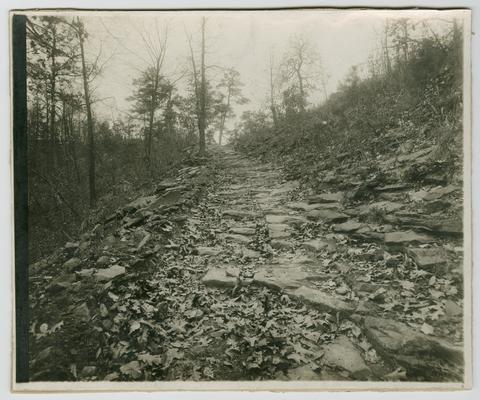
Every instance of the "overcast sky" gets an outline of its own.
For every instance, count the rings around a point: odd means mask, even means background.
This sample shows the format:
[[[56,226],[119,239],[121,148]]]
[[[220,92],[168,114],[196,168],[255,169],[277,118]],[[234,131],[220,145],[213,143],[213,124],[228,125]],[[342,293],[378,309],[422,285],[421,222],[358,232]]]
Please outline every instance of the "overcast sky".
[[[262,11],[144,12],[98,13],[82,14],[89,36],[87,51],[92,58],[102,48],[102,60],[106,61],[103,72],[95,81],[96,97],[105,100],[95,103],[95,112],[105,117],[114,117],[131,109],[131,104],[127,99],[132,93],[132,81],[146,65],[147,52],[141,35],[153,37],[157,25],[161,33],[168,25],[168,45],[164,68],[164,74],[174,79],[180,78],[183,71],[190,66],[188,59],[189,53],[186,31],[194,36],[194,48],[200,49],[200,22],[203,15],[207,17],[206,39],[207,43],[207,65],[222,67],[233,67],[239,71],[244,86],[243,93],[251,103],[236,110],[238,114],[245,109],[257,109],[266,103],[269,87],[268,65],[270,52],[274,52],[277,62],[281,59],[292,36],[301,35],[309,40],[321,57],[323,67],[328,75],[328,93],[334,92],[352,65],[365,66],[368,57],[379,44],[378,34],[382,31],[386,18],[410,17],[417,18],[426,15],[430,18],[439,16],[438,11],[393,11],[371,10],[367,12],[358,10],[272,10]],[[220,77],[220,68],[209,68],[209,78],[214,81]],[[323,98],[320,88],[313,91],[310,101],[316,102]],[[186,79],[177,82],[181,91],[185,88]],[[451,18],[450,11],[443,11],[442,18]]]

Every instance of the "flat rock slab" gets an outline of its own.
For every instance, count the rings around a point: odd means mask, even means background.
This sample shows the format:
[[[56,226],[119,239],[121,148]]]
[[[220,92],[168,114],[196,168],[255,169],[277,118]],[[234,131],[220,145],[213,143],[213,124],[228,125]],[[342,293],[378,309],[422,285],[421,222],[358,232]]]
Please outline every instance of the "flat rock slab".
[[[445,307],[445,313],[449,316],[453,317],[461,315],[463,311],[462,307],[461,307],[456,303],[451,300],[446,300],[444,305]]]
[[[353,237],[361,240],[370,241],[376,241],[381,242],[385,240],[385,234],[382,232],[375,231],[369,227],[368,226],[364,226],[357,230],[358,231],[351,232]]]
[[[315,307],[321,310],[337,312],[344,312],[348,313],[354,311],[354,306],[332,295],[319,290],[310,288],[305,286],[302,286],[294,291],[290,291],[289,294],[295,297],[305,301]]]
[[[255,235],[256,232],[254,228],[242,227],[234,227],[230,229],[230,232],[234,234],[246,235],[248,236]]]
[[[339,210],[344,207],[342,205],[342,204],[337,202],[334,202],[330,203],[315,203],[311,204],[311,209],[314,210]]]
[[[77,269],[81,266],[81,260],[78,258],[74,257],[65,262],[62,266],[62,268],[67,270],[69,271],[73,271]]]
[[[405,204],[388,201],[378,201],[380,202],[375,202],[362,207],[360,208],[362,209],[361,214],[366,214],[371,212],[375,210],[381,211],[387,213],[391,213],[395,211],[399,210],[405,206],[403,205]]]
[[[97,281],[101,282],[105,281],[109,281],[119,276],[124,275],[126,271],[124,267],[118,265],[114,265],[110,267],[105,269],[101,269],[96,272],[94,276]]]
[[[314,221],[320,220],[324,221],[328,223],[341,223],[347,221],[349,218],[349,216],[343,213],[332,210],[313,210],[307,213],[307,218],[311,220],[316,220]]]
[[[261,257],[261,253],[258,251],[253,250],[245,248],[241,250],[241,253],[243,257],[251,259],[256,259],[260,257]]]
[[[29,265],[30,274],[31,273],[35,274],[45,268],[47,268],[49,264],[47,260],[43,259],[41,260]]]
[[[75,307],[71,310],[72,313],[76,319],[84,322],[88,322],[91,318],[91,314],[89,309],[86,303],[85,302]]]
[[[225,216],[230,217],[236,219],[250,218],[254,218],[258,217],[258,213],[242,210],[226,210],[222,212],[223,216]]]
[[[160,191],[173,187],[177,186],[178,185],[177,181],[170,179],[166,179],[162,181],[157,185],[157,190]]]
[[[294,248],[294,244],[288,241],[279,239],[273,239],[275,240],[271,240],[270,244],[272,248],[280,250],[290,250]]]
[[[441,265],[445,264],[448,260],[446,251],[442,248],[409,248],[406,253],[411,256],[419,268],[426,269],[436,266],[434,265]]]
[[[216,256],[222,252],[222,249],[214,247],[198,246],[196,249],[198,255],[203,256]]]
[[[275,265],[279,264],[279,267],[287,266],[291,267],[292,266],[313,264],[317,261],[315,259],[308,256],[304,254],[296,253],[297,254],[289,255],[283,255],[276,258],[274,260]]]
[[[256,193],[254,195],[255,198],[258,199],[270,198],[270,191],[267,189],[263,190],[256,191]]]
[[[338,224],[333,226],[333,230],[337,232],[345,232],[347,233],[356,231],[364,226],[364,224],[357,222],[352,221],[348,221],[341,224]]]
[[[79,242],[67,242],[64,247],[64,251],[69,254],[73,254],[78,248],[79,246]]]
[[[412,153],[410,152],[406,154],[400,156],[396,159],[400,162],[403,163],[407,161],[416,161],[417,163],[426,161],[428,159],[427,155],[433,150],[433,145],[432,147],[426,148]]]
[[[65,272],[60,275],[60,276],[56,278],[49,284],[48,285],[46,289],[50,292],[58,292],[68,288],[70,288],[74,281],[75,283],[76,277],[74,273]]]
[[[217,195],[225,197],[237,197],[240,195],[242,195],[248,193],[248,189],[240,189],[238,190],[225,190],[219,191],[218,190]]]
[[[302,243],[302,247],[307,250],[310,251],[314,252],[318,252],[324,249],[328,248],[329,244],[328,242],[318,239],[314,239],[314,240],[307,241]]]
[[[326,193],[314,195],[309,197],[308,200],[310,204],[315,203],[333,203],[340,202],[342,201],[344,197],[344,193],[339,191],[340,192],[330,193]]]
[[[267,206],[264,208],[262,207],[264,214],[270,214],[275,216],[282,215],[283,215],[288,212],[288,211],[282,208],[273,207],[269,207]]]
[[[250,243],[251,239],[250,237],[238,234],[222,234],[221,237],[225,240],[229,242],[233,242],[241,244],[246,244]]]
[[[272,206],[278,205],[277,202],[270,197],[266,198],[260,199],[256,199],[257,202],[260,209],[262,210],[263,214],[268,213],[269,213],[269,211],[273,209],[276,210],[277,208]],[[285,213],[285,211],[282,212]]]
[[[309,204],[305,202],[291,202],[286,204],[287,207],[293,210],[300,211],[310,211],[314,209],[315,209],[315,204]]]
[[[453,185],[449,185],[444,187],[441,186],[434,188],[427,193],[424,197],[425,202],[426,201],[430,201],[437,200],[444,196],[459,190],[461,189],[460,187]]]
[[[291,181],[283,184],[276,188],[271,191],[270,195],[274,196],[283,195],[295,190],[299,187],[299,182],[297,181]]]
[[[380,192],[392,192],[404,190],[408,188],[408,186],[404,184],[393,184],[389,185],[379,186],[375,188],[375,191]]]
[[[125,224],[123,225],[125,228],[129,228],[134,227],[141,224],[142,222],[145,218],[141,216],[133,218],[125,217],[124,217],[122,221]]]
[[[266,215],[266,222],[270,224],[278,224],[285,223],[288,219],[289,216],[287,215],[278,215],[268,214],[270,215]]]
[[[424,206],[424,208],[426,212],[430,214],[446,210],[447,208],[451,207],[452,203],[442,200],[433,200],[435,201],[427,202]]]
[[[203,284],[210,287],[225,288],[235,287],[237,283],[237,279],[235,276],[231,276],[231,274],[227,274],[227,268],[213,268],[208,270],[206,274],[202,279]]]
[[[110,263],[110,257],[104,255],[104,256],[99,257],[96,262],[97,266],[105,266]]]
[[[94,268],[90,268],[88,269],[83,269],[79,271],[76,272],[76,273],[79,277],[84,278],[92,276],[95,272],[96,271]]]
[[[295,289],[302,286],[302,281],[306,279],[309,274],[297,268],[280,269],[278,268],[272,268],[269,270],[265,269],[254,274],[253,282],[261,286],[280,291],[290,289]]]
[[[323,380],[322,375],[316,372],[310,366],[304,365],[289,370],[287,374],[288,379],[294,381],[308,381]]]
[[[329,171],[322,180],[322,182],[329,183],[337,183],[341,181],[343,177],[333,171]]]
[[[403,323],[388,319],[373,317],[369,316],[364,319],[363,324],[366,334],[372,345],[382,352],[390,353],[394,357],[397,355],[411,355],[419,358],[420,354],[426,355],[430,358],[434,358],[463,363],[463,351],[461,347],[453,345],[441,339],[426,335],[414,329]],[[417,361],[421,361],[420,357]]]
[[[379,199],[394,202],[402,202],[406,200],[407,196],[406,192],[380,192],[378,196]]]
[[[240,268],[233,266],[229,266],[227,265],[225,270],[227,278],[228,277],[233,277],[238,278],[240,275]]]
[[[245,188],[245,185],[243,184],[235,184],[231,185],[225,187],[230,190],[235,191]]]
[[[277,239],[286,238],[290,236],[289,227],[289,225],[283,224],[269,224],[268,227],[269,235],[271,239]]]
[[[424,201],[427,196],[428,196],[429,192],[425,190],[422,189],[422,190],[411,192],[408,195],[410,200],[416,202]]]
[[[166,189],[165,191],[166,193],[161,197],[164,199],[165,194],[170,194],[174,192],[176,193],[180,193],[186,190],[187,190],[187,186],[183,185],[178,185]],[[163,204],[163,201],[162,202]]]
[[[284,215],[276,215],[268,214],[270,215],[266,215],[266,222],[270,224],[281,224],[296,225],[301,224],[307,222],[304,218],[296,216]]]
[[[258,187],[260,188],[253,188],[251,189],[251,193],[256,194],[254,195],[261,194],[269,194],[271,190],[263,187]],[[273,177],[272,179],[274,179]]]
[[[371,371],[365,362],[361,354],[361,352],[346,336],[342,335],[337,337],[334,342],[323,347],[324,355],[322,360],[324,364],[332,368],[343,370],[348,372],[350,376],[356,379],[365,379],[371,376]]]
[[[303,202],[291,202],[293,203],[289,203],[285,206],[293,210],[300,211],[304,211],[306,212],[318,209],[334,209],[338,210],[342,207],[340,203],[335,202],[331,203],[316,203],[310,204]]]
[[[437,233],[446,235],[461,236],[463,235],[463,225],[461,217],[456,218],[458,219],[446,220],[430,225],[431,229]]]
[[[125,208],[127,210],[133,210],[133,209],[137,210],[148,206],[154,203],[158,200],[158,197],[154,195],[150,196],[148,196],[139,198],[129,203]]]
[[[413,231],[401,231],[399,232],[389,232],[385,233],[384,239],[386,244],[393,245],[397,245],[419,243],[430,243],[434,241],[434,240],[431,236],[423,234],[419,234]]]

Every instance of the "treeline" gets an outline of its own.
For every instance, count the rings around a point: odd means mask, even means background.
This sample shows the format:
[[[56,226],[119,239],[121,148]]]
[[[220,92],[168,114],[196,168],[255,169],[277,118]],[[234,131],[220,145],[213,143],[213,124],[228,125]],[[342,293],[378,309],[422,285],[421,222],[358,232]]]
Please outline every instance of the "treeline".
[[[190,49],[190,65],[178,76],[168,76],[164,66],[168,51],[168,29],[161,31],[156,23],[153,31],[146,30],[140,34],[143,50],[143,68],[130,78],[135,88],[129,99],[131,107],[126,113],[117,115],[114,119],[102,118],[98,108],[104,100],[97,95],[96,88],[114,55],[100,49],[96,55],[94,49],[100,47],[89,34],[82,19],[47,16],[28,18],[27,26],[28,148],[29,244],[30,257],[32,261],[68,240],[73,240],[99,218],[110,213],[136,192],[153,188],[152,182],[172,172],[183,162],[198,162],[205,154],[205,143],[212,140],[214,132],[219,131],[222,137],[226,121],[233,116],[233,104],[244,102],[239,74],[232,68],[223,68],[218,83],[209,78],[205,47],[207,36],[205,18],[201,21],[198,33],[185,37],[185,46]]]
[[[341,153],[347,153],[350,159],[372,159],[407,140],[415,144],[424,141],[439,145],[450,159],[457,159],[462,151],[462,50],[463,42],[462,27],[456,20],[428,21],[412,20],[403,18],[387,22],[378,40],[378,48],[364,66],[353,66],[339,89],[319,105],[309,104],[309,95],[326,95],[325,84],[326,74],[315,75],[313,65],[320,64],[320,58],[309,50],[308,42],[294,38],[287,53],[276,68],[270,68],[271,89],[268,110],[245,113],[236,129],[235,145],[240,149],[264,157],[286,157],[312,175],[316,175],[315,166],[317,161],[335,157]]]

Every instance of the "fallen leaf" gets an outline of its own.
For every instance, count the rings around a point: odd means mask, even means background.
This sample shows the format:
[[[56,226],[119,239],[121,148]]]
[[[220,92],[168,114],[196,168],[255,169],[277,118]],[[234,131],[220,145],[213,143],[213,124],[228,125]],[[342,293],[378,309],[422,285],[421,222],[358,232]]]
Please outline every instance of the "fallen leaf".
[[[139,379],[142,375],[140,363],[136,360],[134,360],[120,367],[120,370],[123,374],[128,376],[133,379]]]
[[[48,331],[48,324],[44,323],[42,324],[41,324],[39,329],[42,334],[46,334]]]
[[[400,281],[400,283],[403,289],[408,290],[413,290],[415,286],[415,282],[414,284],[413,282],[404,280],[405,281]]]
[[[130,334],[138,330],[141,326],[139,322],[137,321],[133,321],[130,325]]]
[[[160,355],[153,355],[146,353],[148,354],[141,354],[138,356],[138,360],[150,366],[155,365],[161,365],[162,363],[162,356]]]
[[[406,380],[407,378],[405,369],[401,367],[400,367],[395,370],[383,376],[384,381],[385,380],[392,381]]]
[[[426,323],[424,323],[420,329],[422,333],[426,334],[427,335],[433,335],[434,332],[434,328],[430,325]]]
[[[172,348],[168,349],[164,356],[163,363],[163,369],[167,369],[175,359],[181,359],[184,357],[184,353],[176,349]]]
[[[56,324],[50,329],[50,333],[53,333],[60,329],[64,324],[64,323],[65,322],[61,321]]]
[[[442,297],[444,297],[444,293],[440,291],[432,289],[430,289],[430,293],[433,298],[438,299]]]

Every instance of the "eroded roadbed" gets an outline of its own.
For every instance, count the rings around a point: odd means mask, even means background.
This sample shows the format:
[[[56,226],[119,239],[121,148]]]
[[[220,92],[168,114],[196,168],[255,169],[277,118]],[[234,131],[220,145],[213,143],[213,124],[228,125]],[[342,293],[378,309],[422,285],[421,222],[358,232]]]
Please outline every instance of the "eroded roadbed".
[[[303,380],[462,380],[463,352],[457,344],[462,342],[461,273],[450,267],[460,262],[453,242],[392,224],[363,222],[345,201],[345,193],[331,190],[308,196],[297,181],[285,181],[279,169],[255,162],[228,149],[213,148],[215,156],[203,166],[184,168],[177,179],[161,182],[149,196],[136,199],[99,224],[92,232],[31,267],[31,306],[32,380],[238,380],[261,379]],[[384,208],[392,212],[404,206],[384,200]]]

